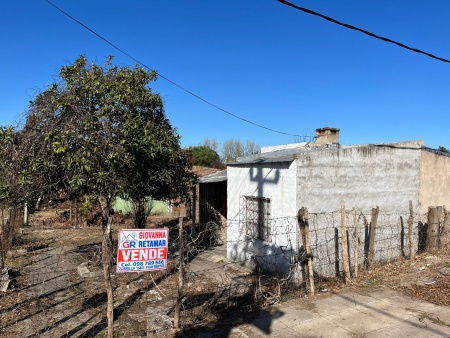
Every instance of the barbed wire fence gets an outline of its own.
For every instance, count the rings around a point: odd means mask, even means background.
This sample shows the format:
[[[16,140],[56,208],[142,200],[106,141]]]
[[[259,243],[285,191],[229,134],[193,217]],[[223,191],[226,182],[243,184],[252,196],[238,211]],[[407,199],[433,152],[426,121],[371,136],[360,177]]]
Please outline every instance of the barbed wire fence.
[[[364,211],[354,208],[349,210],[324,213],[309,213],[309,243],[312,253],[307,253],[307,248],[302,240],[302,231],[298,227],[298,215],[271,220],[272,238],[271,243],[265,243],[258,239],[244,234],[248,234],[245,221],[240,220],[230,224],[238,235],[228,240],[228,256],[246,266],[257,261],[256,275],[270,271],[273,276],[279,276],[279,290],[292,290],[287,285],[301,285],[305,286],[311,274],[315,283],[332,278],[345,281],[345,276],[356,277],[361,269],[368,269],[374,264],[381,264],[401,258],[414,258],[416,252],[431,251],[438,249],[449,250],[449,213],[441,207],[432,207],[428,213],[413,213],[405,207],[405,212],[387,212],[374,207],[372,211]],[[442,208],[436,212],[435,233],[429,231],[431,225],[430,212]],[[345,260],[344,257],[344,245],[342,229],[343,215],[346,223],[345,238]],[[308,273],[308,261],[313,261],[313,272]],[[269,302],[278,301],[281,297],[271,297]],[[348,263],[348,272],[345,271],[345,263]],[[376,219],[373,218],[376,209]]]
[[[326,213],[309,212],[308,222],[310,253],[305,245],[297,214],[270,220],[271,241],[267,243],[258,239],[243,219],[227,224],[237,230],[234,235],[229,228],[227,240],[220,237],[223,224],[215,222],[197,225],[195,234],[191,234],[189,223],[182,219],[182,237],[179,231],[178,220],[169,226],[168,266],[166,270],[136,274],[112,274],[111,281],[114,294],[114,321],[136,335],[150,332],[155,335],[173,327],[177,301],[179,305],[179,326],[185,329],[206,321],[224,319],[224,314],[236,309],[249,309],[277,303],[286,295],[293,292],[311,293],[311,284],[320,291],[321,283],[331,279],[345,283],[342,222],[342,210]],[[94,336],[106,328],[106,295],[101,264],[101,228],[91,227],[54,229],[49,225],[45,230],[52,235],[41,243],[28,236],[34,232],[32,223],[21,236],[21,213],[19,209],[2,223],[1,249],[7,263],[8,249],[13,253],[8,256],[16,259],[13,268],[21,274],[15,279],[17,283],[0,294],[0,336],[45,337]],[[402,257],[411,258],[410,242],[412,237],[413,254],[427,249],[430,239],[426,237],[431,222],[429,213],[412,213],[413,230],[410,234],[410,211],[405,208],[405,213],[379,210],[376,222],[376,234],[371,229],[374,222],[371,210],[345,209],[347,252],[350,279],[356,277],[359,271],[370,268],[371,264],[380,264]],[[449,213],[444,208],[438,216],[438,248],[449,250]],[[75,247],[59,240],[59,231],[65,231],[76,237],[99,232],[92,241]],[[117,242],[112,242],[113,262],[117,253]],[[14,248],[15,241],[26,245]],[[180,275],[184,280],[180,290]],[[179,275],[182,264],[185,271]],[[371,244],[371,232],[375,234]],[[16,240],[11,241],[12,232]]]

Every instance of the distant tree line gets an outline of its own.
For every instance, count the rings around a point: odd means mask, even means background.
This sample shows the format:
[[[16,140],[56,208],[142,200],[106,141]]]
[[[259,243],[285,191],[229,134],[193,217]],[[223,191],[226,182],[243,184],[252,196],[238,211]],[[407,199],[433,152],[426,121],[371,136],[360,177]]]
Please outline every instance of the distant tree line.
[[[225,168],[227,163],[236,161],[236,158],[260,153],[260,146],[253,142],[248,140],[244,142],[238,139],[229,139],[225,141],[220,149],[220,156],[218,152],[218,143],[216,139],[205,138],[201,144],[187,149],[190,152],[192,164],[195,165],[217,168]]]

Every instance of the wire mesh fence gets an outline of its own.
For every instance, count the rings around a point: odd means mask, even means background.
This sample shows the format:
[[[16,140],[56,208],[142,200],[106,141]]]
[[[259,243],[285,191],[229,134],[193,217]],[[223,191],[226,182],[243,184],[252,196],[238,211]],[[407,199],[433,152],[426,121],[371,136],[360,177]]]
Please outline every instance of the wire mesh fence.
[[[288,293],[296,292],[307,293],[308,261],[312,259],[313,279],[316,283],[329,278],[342,280],[344,273],[342,214],[339,210],[331,213],[309,213],[309,243],[312,251],[308,257],[296,215],[270,220],[271,242],[259,240],[255,231],[246,231],[250,223],[241,220],[228,223],[228,239],[221,238],[223,224],[213,222],[197,225],[193,234],[189,222],[183,223],[184,249],[182,253],[177,219],[164,223],[169,229],[168,263],[166,270],[141,273],[118,274],[112,271],[111,281],[114,295],[114,326],[117,334],[126,333],[130,336],[158,335],[165,330],[173,328],[177,300],[180,306],[180,326],[185,329],[206,321],[221,320],[236,309],[252,309],[259,306],[277,303]],[[2,223],[2,247],[8,272],[9,285],[5,291],[0,293],[0,335],[7,337],[92,337],[107,329],[106,306],[107,300],[102,262],[102,229],[97,227],[74,228],[65,224],[59,227],[56,222],[41,223],[31,220],[29,227],[22,228],[19,210],[9,229]],[[388,213],[380,210],[377,220],[376,235],[370,248],[372,214],[351,209],[345,212],[348,263],[351,275],[355,275],[356,267],[364,269],[369,267],[369,257],[372,249],[374,265],[410,255],[409,213]],[[428,215],[415,213],[413,217],[412,237],[415,251],[420,250],[421,232],[428,221]],[[117,238],[113,236],[113,250],[111,260],[114,264],[117,251]],[[180,293],[179,282],[181,263],[185,266],[183,277],[184,283]],[[130,226],[116,221],[113,232]],[[443,232],[445,223],[442,215],[439,227]],[[448,226],[447,240],[442,247],[448,249]]]

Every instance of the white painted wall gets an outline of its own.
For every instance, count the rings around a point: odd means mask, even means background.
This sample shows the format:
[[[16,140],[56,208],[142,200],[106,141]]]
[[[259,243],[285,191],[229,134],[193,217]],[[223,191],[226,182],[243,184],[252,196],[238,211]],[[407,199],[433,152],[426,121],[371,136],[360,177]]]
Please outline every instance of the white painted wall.
[[[292,163],[253,164],[251,167],[242,165],[236,166],[230,165],[227,169],[227,200],[228,205],[227,216],[228,220],[227,237],[227,254],[230,259],[251,263],[249,258],[252,254],[276,261],[277,255],[281,255],[278,248],[283,245],[296,251],[296,222],[292,222],[292,216],[296,216],[296,166]],[[268,243],[246,236],[246,232],[241,225],[242,214],[240,208],[242,196],[250,196],[270,198],[271,202],[272,233],[272,241]],[[287,216],[291,216],[289,221]]]

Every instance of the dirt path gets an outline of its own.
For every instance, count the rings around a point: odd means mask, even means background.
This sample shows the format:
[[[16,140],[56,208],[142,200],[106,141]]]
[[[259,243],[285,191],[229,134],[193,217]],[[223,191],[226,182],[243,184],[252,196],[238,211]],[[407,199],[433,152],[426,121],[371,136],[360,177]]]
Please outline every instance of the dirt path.
[[[5,318],[10,325],[3,326],[8,336],[23,337],[77,337],[82,336],[100,324],[102,320],[102,311],[89,306],[84,306],[86,293],[82,285],[84,281],[75,278],[81,255],[77,251],[77,247],[67,246],[40,249],[34,251],[21,271],[21,287],[16,291],[15,296],[22,300],[13,311],[18,312],[19,315],[11,318]]]

